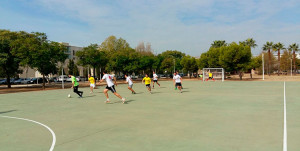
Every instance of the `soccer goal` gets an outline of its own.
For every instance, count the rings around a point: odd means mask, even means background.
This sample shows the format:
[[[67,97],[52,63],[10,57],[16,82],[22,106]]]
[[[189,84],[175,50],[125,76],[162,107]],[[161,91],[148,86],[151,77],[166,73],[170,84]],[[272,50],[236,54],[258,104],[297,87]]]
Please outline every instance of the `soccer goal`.
[[[203,68],[202,73],[203,71],[203,81],[204,81],[210,78],[210,76],[211,74],[211,78],[214,80],[221,80],[223,83],[224,79],[224,72],[225,72],[223,68]]]

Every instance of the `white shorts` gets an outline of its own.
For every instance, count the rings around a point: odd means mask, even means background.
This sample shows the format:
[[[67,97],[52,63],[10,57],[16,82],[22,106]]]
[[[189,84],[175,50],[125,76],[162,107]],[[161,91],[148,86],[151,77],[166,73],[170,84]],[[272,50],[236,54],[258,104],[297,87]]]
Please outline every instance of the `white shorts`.
[[[90,88],[91,87],[95,88],[95,84],[90,84]]]

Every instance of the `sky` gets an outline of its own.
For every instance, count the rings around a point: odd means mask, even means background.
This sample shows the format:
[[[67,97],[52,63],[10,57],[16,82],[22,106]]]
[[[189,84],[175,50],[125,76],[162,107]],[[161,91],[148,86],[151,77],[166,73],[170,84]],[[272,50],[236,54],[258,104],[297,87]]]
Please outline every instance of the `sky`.
[[[7,29],[12,31],[43,32],[47,34],[49,41],[66,42],[74,46],[85,47],[92,43],[100,44],[108,37],[112,35],[125,39],[133,49],[141,42],[150,43],[155,53],[160,53],[167,50],[177,50],[196,57],[207,51],[214,40],[224,40],[228,43],[243,41],[250,37],[257,41],[258,46],[251,51],[255,55],[259,54],[263,45],[266,41],[281,42],[287,47],[293,43],[300,43],[300,0],[191,0],[0,0],[0,29]]]

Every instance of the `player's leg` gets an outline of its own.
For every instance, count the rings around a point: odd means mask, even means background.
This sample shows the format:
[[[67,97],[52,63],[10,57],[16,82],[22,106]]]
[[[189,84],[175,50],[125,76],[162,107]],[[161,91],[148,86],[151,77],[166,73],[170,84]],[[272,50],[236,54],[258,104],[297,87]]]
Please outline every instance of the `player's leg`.
[[[132,94],[136,94],[136,92],[132,89],[133,85],[129,85],[128,88],[130,91],[131,89]]]
[[[104,89],[103,93],[104,93],[107,99],[106,103],[109,103],[110,102],[109,97],[107,92],[110,90],[106,88],[107,89]]]
[[[159,88],[160,87],[160,83],[159,85],[158,81],[155,82],[158,84]]]
[[[181,93],[182,93],[181,88],[182,90],[182,86],[181,83],[177,83],[177,86]]]
[[[147,87],[147,88],[150,93],[151,93],[151,85],[149,84],[145,86]]]
[[[80,91],[78,91],[78,86],[74,86],[73,88],[73,92],[80,96],[81,97]]]
[[[90,84],[90,88],[91,92],[89,93],[93,93],[93,86],[94,85]]]
[[[111,88],[111,92],[116,96],[121,99],[123,104],[125,103],[125,98],[123,98],[120,96],[121,95],[117,93],[115,87],[113,85]]]

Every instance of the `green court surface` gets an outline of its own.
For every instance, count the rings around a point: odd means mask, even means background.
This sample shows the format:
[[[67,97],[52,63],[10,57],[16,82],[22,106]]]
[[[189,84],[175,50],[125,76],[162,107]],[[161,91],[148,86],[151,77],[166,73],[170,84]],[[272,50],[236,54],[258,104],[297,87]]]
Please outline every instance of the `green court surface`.
[[[80,99],[70,89],[6,94],[0,95],[0,151],[33,151],[50,150],[53,140],[50,131],[41,125],[33,122],[9,117],[17,117],[36,121],[44,124],[53,130],[56,139],[54,149],[56,151],[167,151],[279,151],[283,151],[284,99],[284,82],[215,82],[187,81],[183,83],[183,94],[173,88],[172,82],[164,81],[161,88],[156,87],[150,95],[143,84],[135,82],[134,87],[138,94],[132,95],[125,84],[116,86],[118,92],[127,99],[127,104],[122,104],[120,100],[109,92],[112,104],[105,104],[105,97],[102,92],[104,87],[95,90],[93,94],[89,94],[89,88],[78,88],[84,91],[84,98]],[[288,150],[299,150],[300,146],[300,104],[299,82],[286,82],[287,122],[287,142]],[[73,96],[67,99],[69,93]]]

